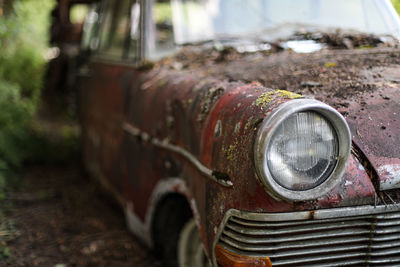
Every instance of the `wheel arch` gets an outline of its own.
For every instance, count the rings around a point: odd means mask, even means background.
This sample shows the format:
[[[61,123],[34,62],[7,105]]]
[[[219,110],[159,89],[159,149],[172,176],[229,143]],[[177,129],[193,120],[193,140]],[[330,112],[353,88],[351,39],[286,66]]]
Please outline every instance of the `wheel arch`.
[[[197,205],[192,195],[185,182],[182,178],[168,178],[160,181],[155,188],[153,192],[150,206],[149,206],[146,218],[146,223],[148,227],[151,246],[158,255],[168,259],[172,255],[176,255],[176,246],[172,244],[178,241],[179,235],[182,228],[192,217],[197,220],[198,216]],[[174,262],[170,265],[173,266]]]
[[[169,177],[161,180],[156,186],[153,191],[152,195],[146,215],[146,219],[145,220],[148,231],[149,236],[151,241],[150,246],[154,249],[154,235],[157,233],[154,233],[154,225],[156,221],[161,219],[159,213],[166,209],[168,210],[168,206],[172,202],[176,204],[176,209],[182,211],[184,216],[190,213],[190,217],[194,217],[198,222],[199,215],[196,202],[191,193],[184,179],[179,177]]]
[[[189,203],[183,194],[170,192],[172,193],[165,194],[160,200],[155,208],[154,214],[150,226],[150,231],[154,250],[156,254],[160,254],[163,256],[168,256],[168,254],[175,255],[176,253],[176,246],[171,246],[178,240],[180,232],[183,227],[193,216],[192,210]],[[164,252],[166,248],[168,252]]]

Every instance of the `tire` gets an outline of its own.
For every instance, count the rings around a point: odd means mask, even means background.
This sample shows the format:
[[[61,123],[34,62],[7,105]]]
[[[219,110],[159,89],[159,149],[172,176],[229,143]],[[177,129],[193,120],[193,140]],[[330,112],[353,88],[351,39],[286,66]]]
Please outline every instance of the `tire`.
[[[152,228],[152,232],[154,244],[154,249],[156,256],[160,258],[163,262],[163,266],[168,267],[179,267],[178,258],[178,247],[180,236],[187,222],[191,220],[192,216],[191,210],[189,205],[184,197],[179,195],[172,195],[161,201],[160,200],[160,205],[157,210]]]
[[[198,230],[194,218],[191,218],[184,226],[181,231],[179,237],[177,251],[178,261],[179,267],[204,267],[211,266],[206,256],[204,248],[199,231]]]

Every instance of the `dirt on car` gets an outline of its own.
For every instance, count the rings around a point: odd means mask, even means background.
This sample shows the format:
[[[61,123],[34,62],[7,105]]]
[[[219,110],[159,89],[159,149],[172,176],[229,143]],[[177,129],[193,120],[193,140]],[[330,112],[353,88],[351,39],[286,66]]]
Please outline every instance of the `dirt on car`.
[[[370,92],[382,87],[392,87],[400,83],[400,76],[396,71],[400,63],[400,51],[397,43],[384,43],[379,38],[369,35],[348,35],[338,33],[334,34],[299,34],[293,38],[297,40],[312,40],[323,44],[325,48],[313,53],[297,53],[290,49],[283,50],[276,44],[272,44],[269,50],[253,52],[240,52],[231,46],[223,47],[214,46],[204,49],[188,46],[175,56],[162,60],[156,67],[163,68],[167,66],[171,69],[210,76],[229,81],[258,82],[265,87],[269,88],[289,91],[312,97],[327,103],[336,108],[347,106],[350,101],[357,101],[361,103],[365,92]]]

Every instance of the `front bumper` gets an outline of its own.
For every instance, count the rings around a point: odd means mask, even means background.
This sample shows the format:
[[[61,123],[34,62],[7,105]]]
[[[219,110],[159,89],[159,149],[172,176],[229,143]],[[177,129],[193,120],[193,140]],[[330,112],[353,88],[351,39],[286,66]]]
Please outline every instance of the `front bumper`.
[[[400,205],[389,205],[387,206],[367,206],[284,213],[259,213],[245,212],[232,209],[227,212],[219,228],[214,244],[214,253],[213,257],[214,265],[218,266],[215,252],[217,247],[237,255],[241,255],[256,259],[269,258],[273,266],[400,266]]]

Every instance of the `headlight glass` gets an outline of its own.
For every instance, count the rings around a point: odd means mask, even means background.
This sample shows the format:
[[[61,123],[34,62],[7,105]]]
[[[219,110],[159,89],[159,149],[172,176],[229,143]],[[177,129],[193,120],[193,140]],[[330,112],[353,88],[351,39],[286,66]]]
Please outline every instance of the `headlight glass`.
[[[294,113],[284,120],[276,129],[273,134],[265,155],[266,164],[270,171],[272,177],[279,185],[290,190],[295,190],[299,191],[311,189],[323,183],[332,173],[337,163],[339,150],[339,144],[337,135],[331,123],[323,116],[317,112],[311,111]]]

